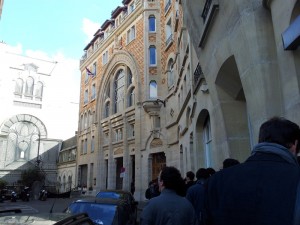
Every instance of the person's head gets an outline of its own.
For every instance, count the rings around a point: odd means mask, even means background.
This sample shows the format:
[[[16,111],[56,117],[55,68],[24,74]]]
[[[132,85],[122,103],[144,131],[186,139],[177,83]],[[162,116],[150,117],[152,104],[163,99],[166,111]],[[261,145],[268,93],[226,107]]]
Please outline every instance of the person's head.
[[[204,168],[201,168],[197,170],[196,175],[197,180],[206,179],[210,177],[209,171],[208,170]]]
[[[210,167],[206,169],[209,174],[209,176],[211,176],[217,172],[212,168]]]
[[[159,176],[158,181],[159,185],[159,189],[161,192],[164,188],[169,189],[176,191],[176,193],[180,195],[184,195],[185,187],[184,181],[178,169],[174,167],[164,167],[160,173]]]
[[[236,165],[240,164],[241,163],[237,160],[232,158],[228,158],[224,160],[223,163],[223,169]]]
[[[261,125],[259,133],[259,143],[264,142],[275,143],[283,146],[289,149],[290,149],[291,152],[295,154],[299,152],[300,138],[300,129],[298,125],[292,122],[291,121],[281,117],[273,117]]]
[[[188,171],[186,174],[186,181],[188,182],[189,181],[193,181],[195,177],[195,175],[192,171]]]

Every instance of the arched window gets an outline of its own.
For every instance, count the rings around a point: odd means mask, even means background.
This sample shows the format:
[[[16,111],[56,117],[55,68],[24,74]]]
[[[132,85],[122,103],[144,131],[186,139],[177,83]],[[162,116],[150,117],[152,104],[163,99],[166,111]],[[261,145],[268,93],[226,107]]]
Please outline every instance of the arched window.
[[[43,95],[43,83],[39,81],[38,81],[35,88],[35,97],[36,99],[41,100]]]
[[[124,70],[122,69],[120,69],[117,73],[114,83],[114,95],[115,93],[114,100],[114,111],[115,113],[119,112],[123,110],[124,94],[125,76]]]
[[[204,122],[203,133],[204,146],[205,156],[205,161],[206,167],[212,167],[211,149],[212,138],[211,133],[210,119],[211,118],[207,117],[205,123]]]
[[[72,185],[72,176],[69,175],[68,178],[68,190],[71,191]]]
[[[149,19],[149,32],[155,32],[156,30],[156,19],[154,15],[150,15],[148,21]]]
[[[86,129],[88,124],[88,120],[87,113],[85,113],[84,116],[84,129]]]
[[[15,86],[15,94],[20,95],[22,95],[23,91],[23,89],[24,81],[20,78],[19,77],[16,81]]]
[[[168,63],[168,87],[171,87],[174,83],[174,69],[173,71],[174,62],[172,58],[171,58]]]
[[[92,113],[93,112],[89,111],[88,120],[88,127],[92,127],[91,126],[93,122],[93,118]]]
[[[108,83],[106,90],[106,96],[104,97],[109,98],[110,98],[110,83]]]
[[[154,46],[150,46],[149,49],[149,62],[150,66],[155,66],[156,64],[156,47]]]
[[[149,95],[150,99],[157,99],[157,85],[156,81],[151,81],[149,87],[150,85],[150,91]]]
[[[84,117],[85,116],[81,115],[80,129],[82,132],[84,129]]]
[[[34,95],[33,94],[34,80],[32,77],[28,77],[26,81],[25,94],[25,95],[30,96]]]
[[[105,118],[109,117],[109,116],[110,102],[107,102],[105,105],[104,119]]]
[[[128,68],[127,81],[128,81],[127,86],[129,87],[133,82],[133,78],[131,70]]]
[[[64,174],[63,179],[63,190],[66,191],[66,178]]]
[[[128,100],[128,107],[133,106],[135,102],[135,89],[133,88],[129,91]]]

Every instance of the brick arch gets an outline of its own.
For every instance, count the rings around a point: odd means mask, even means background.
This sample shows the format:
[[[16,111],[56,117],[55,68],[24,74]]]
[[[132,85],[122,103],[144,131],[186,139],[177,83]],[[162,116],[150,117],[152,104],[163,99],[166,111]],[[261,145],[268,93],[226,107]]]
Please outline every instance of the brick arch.
[[[136,103],[140,102],[141,94],[141,78],[140,80],[141,75],[137,62],[133,56],[128,52],[123,50],[120,50],[112,56],[105,69],[103,72],[102,79],[101,77],[99,88],[97,92],[97,96],[99,96],[97,100],[96,116],[97,120],[101,120],[102,111],[102,107],[104,104],[105,99],[103,95],[104,94],[105,94],[106,87],[109,83],[110,81],[111,86],[113,83],[111,74],[114,74],[115,70],[116,70],[121,66],[125,66],[129,68],[134,78],[134,83],[136,94]]]

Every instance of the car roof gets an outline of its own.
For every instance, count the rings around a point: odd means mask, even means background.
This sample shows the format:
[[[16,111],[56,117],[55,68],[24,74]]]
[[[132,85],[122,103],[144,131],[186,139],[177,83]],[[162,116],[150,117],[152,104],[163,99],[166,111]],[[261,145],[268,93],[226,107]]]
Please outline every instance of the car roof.
[[[108,189],[106,190],[101,190],[97,193],[106,192],[111,192],[123,194],[130,194],[131,196],[131,192],[123,190],[118,190]]]
[[[105,198],[101,199],[103,198],[92,197],[88,197],[86,198],[78,199],[73,202],[74,203],[90,203],[103,204],[107,204],[116,205],[120,204],[124,202],[124,200],[120,199]]]

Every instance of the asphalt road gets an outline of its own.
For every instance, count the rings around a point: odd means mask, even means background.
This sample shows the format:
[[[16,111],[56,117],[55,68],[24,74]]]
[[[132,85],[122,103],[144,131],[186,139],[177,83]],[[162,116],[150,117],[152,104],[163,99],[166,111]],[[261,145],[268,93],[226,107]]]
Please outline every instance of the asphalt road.
[[[37,215],[40,214],[47,214],[51,212],[52,209],[52,213],[60,213],[64,211],[70,203],[77,199],[80,199],[80,197],[76,197],[74,198],[49,198],[48,197],[46,201],[35,200],[31,200],[27,202],[21,201],[22,200],[17,200],[17,202],[12,202],[8,200],[7,200],[2,203],[0,203],[0,208],[10,209],[13,208],[19,208],[25,213],[33,213]],[[137,220],[139,223],[140,214],[145,204],[145,202],[139,202],[138,207],[138,213]]]

